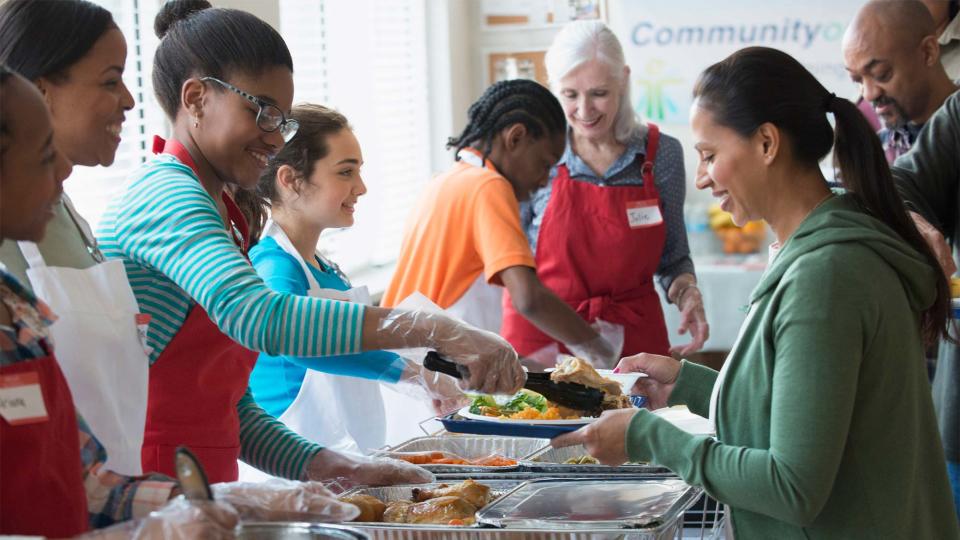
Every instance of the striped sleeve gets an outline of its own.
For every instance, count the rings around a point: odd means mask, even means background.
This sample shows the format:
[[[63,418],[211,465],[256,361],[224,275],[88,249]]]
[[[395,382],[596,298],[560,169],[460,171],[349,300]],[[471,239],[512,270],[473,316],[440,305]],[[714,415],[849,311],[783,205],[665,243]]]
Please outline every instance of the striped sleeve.
[[[237,405],[240,421],[241,459],[246,463],[271,475],[294,480],[304,480],[306,473],[306,468],[310,461],[323,447],[311,442],[292,431],[257,405],[249,388]]]
[[[132,266],[144,270],[131,272],[131,280],[141,304],[155,315],[151,327],[171,335],[158,341],[164,346],[180,327],[185,316],[184,301],[177,287],[201,305],[224,333],[247,348],[276,355],[315,356],[354,353],[360,350],[364,305],[278,293],[266,286],[228,234],[215,204],[189,168],[168,156],[161,156],[146,166],[129,184],[126,190],[104,218],[102,245],[110,246]],[[149,274],[158,273],[169,279],[171,290],[155,287],[148,290],[136,286],[144,271]]]

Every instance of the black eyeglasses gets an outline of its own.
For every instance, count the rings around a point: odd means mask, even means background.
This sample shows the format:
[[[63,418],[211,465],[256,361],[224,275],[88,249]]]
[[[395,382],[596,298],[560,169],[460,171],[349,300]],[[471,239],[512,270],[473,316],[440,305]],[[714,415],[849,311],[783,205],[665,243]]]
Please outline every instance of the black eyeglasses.
[[[202,82],[213,81],[238,94],[247,100],[259,107],[256,120],[257,125],[263,132],[273,132],[279,130],[285,142],[289,142],[298,131],[299,123],[296,119],[287,119],[283,113],[279,108],[228,83],[213,77],[204,77],[199,80]]]

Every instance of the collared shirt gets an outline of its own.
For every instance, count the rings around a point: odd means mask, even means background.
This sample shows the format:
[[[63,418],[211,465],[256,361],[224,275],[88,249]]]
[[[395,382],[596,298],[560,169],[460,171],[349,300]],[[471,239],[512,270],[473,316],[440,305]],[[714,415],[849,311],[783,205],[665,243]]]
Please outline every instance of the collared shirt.
[[[661,287],[666,292],[675,278],[684,273],[694,273],[694,265],[690,256],[683,216],[686,182],[682,146],[677,139],[661,132],[659,145],[654,162],[655,185],[661,199],[666,230],[666,240],[656,274]],[[568,132],[566,149],[558,164],[567,166],[571,179],[601,186],[643,186],[642,166],[647,144],[647,130],[642,128],[636,130],[627,142],[623,153],[602,176],[598,176],[573,150]],[[534,193],[530,201],[521,205],[521,222],[526,233],[532,249],[535,254],[540,227],[548,205],[557,171],[554,166],[548,185]]]
[[[878,132],[884,151],[888,163],[892,165],[897,158],[909,151],[921,129],[923,124],[908,123],[892,128],[883,128]]]
[[[960,13],[954,17],[941,34],[938,39],[940,46],[940,60],[948,76],[953,80],[960,79]]]

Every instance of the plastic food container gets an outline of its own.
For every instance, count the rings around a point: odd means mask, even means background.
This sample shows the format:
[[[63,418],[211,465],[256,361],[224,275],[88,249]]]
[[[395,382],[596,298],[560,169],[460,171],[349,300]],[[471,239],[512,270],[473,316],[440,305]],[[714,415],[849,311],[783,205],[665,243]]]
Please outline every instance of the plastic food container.
[[[354,528],[338,525],[306,523],[244,522],[240,528],[237,536],[237,540],[368,540],[370,536]]]
[[[520,468],[520,460],[549,444],[549,440],[512,437],[444,436],[429,436],[415,438],[387,450],[379,454],[390,457],[396,457],[396,453],[437,451],[451,453],[467,459],[481,458],[494,454],[516,460],[519,464],[511,466],[491,466],[428,464],[420,465],[426,469],[439,474],[463,474],[516,471]]]
[[[560,448],[553,448],[548,445],[529,455],[524,457],[521,463],[521,471],[553,475],[601,475],[605,474],[622,475],[649,474],[673,474],[667,468],[644,464],[626,464],[614,467],[598,464],[568,464],[563,462],[572,459],[578,458],[589,454],[582,445]]]
[[[518,528],[560,531],[565,530],[604,530],[627,529],[643,530],[649,539],[669,538],[675,533],[684,511],[696,501],[702,491],[678,479],[659,478],[639,479],[551,479],[527,482],[478,511],[478,520],[484,524],[506,529]]]

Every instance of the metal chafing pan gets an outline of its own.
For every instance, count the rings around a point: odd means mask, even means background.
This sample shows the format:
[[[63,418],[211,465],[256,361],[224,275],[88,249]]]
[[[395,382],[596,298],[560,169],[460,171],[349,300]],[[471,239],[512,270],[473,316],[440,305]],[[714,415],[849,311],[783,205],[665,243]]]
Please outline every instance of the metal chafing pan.
[[[523,458],[520,464],[520,471],[539,473],[550,475],[578,475],[576,476],[611,474],[619,475],[650,474],[672,474],[670,470],[666,468],[647,464],[626,464],[614,467],[597,464],[565,464],[567,460],[580,457],[588,454],[587,450],[581,445],[562,448],[553,448],[548,445]]]
[[[269,522],[244,522],[238,531],[237,540],[368,540],[370,536],[354,528],[337,525],[290,522],[285,523]]]
[[[443,484],[452,485],[472,477],[462,476],[454,479],[446,479],[442,482],[438,482],[422,484],[356,488],[343,493],[340,497],[352,495],[370,495],[386,503],[401,501],[412,501],[414,488],[427,489],[433,489]],[[478,528],[479,525],[458,526],[426,525],[395,523],[369,522],[350,522],[348,526],[362,528],[373,526],[390,529],[405,528],[419,529],[430,528],[446,531],[455,531],[466,528]],[[504,495],[525,482],[524,480],[504,480],[500,479],[477,481],[489,487],[495,499]]]
[[[395,453],[436,451],[452,453],[467,459],[479,458],[495,454],[519,461],[516,466],[486,466],[427,464],[421,466],[437,474],[467,474],[515,471],[520,469],[519,460],[550,444],[548,440],[516,437],[464,436],[428,436],[415,438],[394,447],[384,450],[379,455],[390,456]]]

